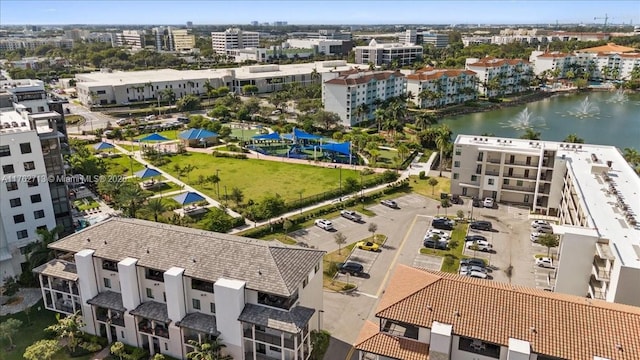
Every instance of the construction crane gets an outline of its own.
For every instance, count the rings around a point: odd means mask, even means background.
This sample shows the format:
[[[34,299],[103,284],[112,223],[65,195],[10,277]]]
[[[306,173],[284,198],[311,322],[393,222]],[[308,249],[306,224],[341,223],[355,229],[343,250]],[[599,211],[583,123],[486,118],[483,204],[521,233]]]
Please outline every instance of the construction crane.
[[[609,17],[606,13],[604,17],[594,17],[594,20],[604,20],[603,31],[606,29],[607,25],[609,19],[614,19],[614,17]]]

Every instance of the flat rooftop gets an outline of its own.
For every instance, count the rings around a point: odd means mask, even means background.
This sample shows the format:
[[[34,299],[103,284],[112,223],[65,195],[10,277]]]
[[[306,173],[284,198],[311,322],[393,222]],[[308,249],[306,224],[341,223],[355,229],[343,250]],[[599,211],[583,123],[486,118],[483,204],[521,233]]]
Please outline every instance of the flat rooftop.
[[[590,228],[596,230],[600,237],[609,240],[614,253],[624,266],[640,268],[640,256],[633,247],[640,247],[640,226],[633,227],[625,219],[625,213],[617,203],[620,198],[635,217],[636,221],[640,223],[640,179],[616,147],[611,146],[587,144],[572,144],[559,142],[463,135],[458,135],[454,144],[475,145],[488,150],[521,153],[539,153],[541,149],[557,151],[556,159],[564,156],[567,161],[567,166],[577,184],[577,189],[581,204],[589,216]],[[606,163],[611,160],[611,167]],[[607,173],[606,179],[602,171]],[[615,187],[615,193],[611,190]]]
[[[18,112],[14,111],[5,111],[0,113],[0,133],[4,134],[11,133],[30,131],[31,129],[28,121],[23,118]]]
[[[233,76],[234,72],[237,79],[248,79],[309,74],[315,69],[319,73],[334,71],[344,71],[359,65],[355,64],[349,64],[344,61],[337,60],[299,64],[281,65],[256,65],[233,68],[221,69],[191,70],[181,70],[167,69],[123,72],[119,71],[110,73],[106,72],[100,72],[77,74],[77,78],[81,81],[77,84],[84,84],[88,86],[114,86],[130,84],[144,84],[150,82],[160,82],[177,81],[194,79],[204,79],[221,78],[227,76]]]

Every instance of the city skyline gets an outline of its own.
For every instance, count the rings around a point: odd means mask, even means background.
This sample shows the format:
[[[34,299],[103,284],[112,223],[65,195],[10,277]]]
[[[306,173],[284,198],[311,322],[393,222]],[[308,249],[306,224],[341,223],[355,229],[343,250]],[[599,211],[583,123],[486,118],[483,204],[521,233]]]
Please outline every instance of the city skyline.
[[[180,2],[158,1],[96,1],[88,2],[66,1],[31,1],[3,0],[0,4],[0,25],[59,25],[76,24],[99,25],[134,25],[183,24],[190,21],[197,25],[248,24],[253,21],[266,22],[284,21],[291,25],[311,25],[316,24],[339,25],[410,24],[556,24],[603,24],[606,16],[609,24],[640,24],[640,3],[631,1],[608,1],[605,8],[600,2],[590,1],[406,1],[391,2],[387,1],[322,1],[295,2],[291,1],[184,1]],[[27,2],[32,11],[25,12],[24,7]],[[293,11],[292,4],[299,7]],[[125,4],[128,11],[122,11]]]

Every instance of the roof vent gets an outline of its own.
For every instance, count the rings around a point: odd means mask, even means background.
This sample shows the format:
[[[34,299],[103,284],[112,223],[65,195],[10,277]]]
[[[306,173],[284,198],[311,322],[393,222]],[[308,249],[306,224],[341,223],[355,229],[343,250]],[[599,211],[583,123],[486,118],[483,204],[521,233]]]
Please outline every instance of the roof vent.
[[[454,313],[454,316],[459,317],[461,316],[460,312],[456,310]]]
[[[537,334],[537,331],[535,327],[533,326],[530,327],[530,332],[535,334],[536,332]]]
[[[86,241],[89,242],[91,241],[90,238],[87,238]]]
[[[104,239],[104,244],[107,245],[107,241],[105,240]]]
[[[262,273],[260,269],[258,269],[258,274],[261,275],[262,275]]]
[[[433,309],[432,306],[428,305],[425,307],[430,311],[434,310]]]
[[[148,254],[150,253],[150,252],[148,248],[146,250],[147,255]]]
[[[192,262],[195,263],[196,263],[196,259],[194,258],[192,258]]]
[[[622,344],[618,344],[620,343],[616,344],[616,348],[617,350],[622,352],[623,351],[624,351]]]

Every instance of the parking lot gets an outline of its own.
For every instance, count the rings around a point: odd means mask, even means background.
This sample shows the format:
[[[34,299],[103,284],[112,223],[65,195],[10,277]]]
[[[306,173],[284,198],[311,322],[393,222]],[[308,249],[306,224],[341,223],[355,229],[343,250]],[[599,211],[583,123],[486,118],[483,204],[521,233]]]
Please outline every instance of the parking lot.
[[[338,339],[349,344],[354,342],[365,319],[375,320],[375,308],[378,300],[383,293],[388,279],[397,264],[401,264],[439,271],[443,257],[420,254],[425,234],[430,227],[434,215],[445,215],[443,209],[438,209],[439,202],[414,194],[410,194],[395,199],[400,209],[392,209],[378,204],[368,207],[376,216],[363,216],[364,223],[359,224],[343,218],[330,219],[336,229],[347,236],[347,244],[372,236],[368,231],[368,223],[373,222],[378,225],[377,233],[387,235],[388,239],[381,251],[377,253],[355,249],[349,261],[356,261],[362,264],[366,275],[361,277],[338,275],[338,280],[356,284],[358,288],[356,292],[348,295],[325,292],[325,309],[333,309],[324,313],[324,326]],[[547,253],[546,247],[530,242],[530,222],[528,210],[499,204],[495,209],[473,208],[473,218],[480,220],[492,221],[494,232],[472,230],[469,234],[483,234],[493,245],[494,253],[475,252],[475,256],[488,259],[493,280],[532,287],[549,288],[547,280],[554,270],[535,267],[534,255]],[[313,226],[290,234],[297,240],[327,251],[338,250],[332,233]],[[454,216],[458,210],[463,210],[468,217],[471,212],[471,201],[466,198],[463,205],[454,205],[446,210],[449,216]],[[474,250],[465,250],[464,255],[474,257]],[[510,264],[513,268],[509,277],[507,270]]]

